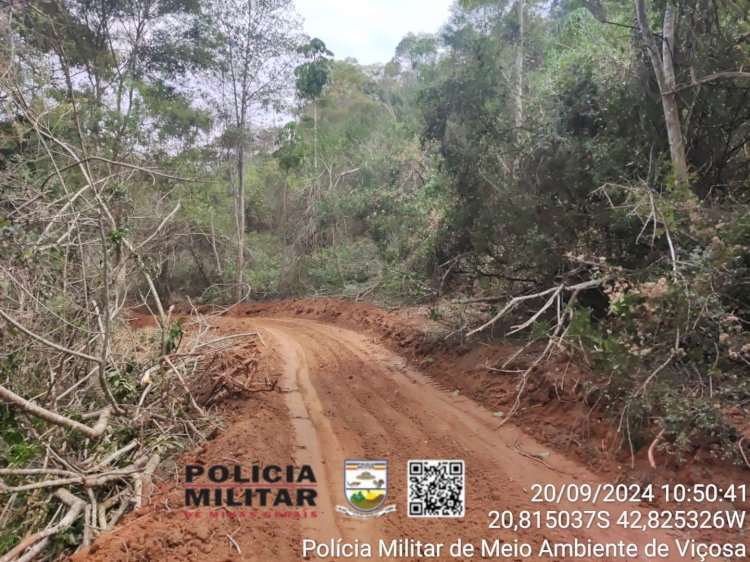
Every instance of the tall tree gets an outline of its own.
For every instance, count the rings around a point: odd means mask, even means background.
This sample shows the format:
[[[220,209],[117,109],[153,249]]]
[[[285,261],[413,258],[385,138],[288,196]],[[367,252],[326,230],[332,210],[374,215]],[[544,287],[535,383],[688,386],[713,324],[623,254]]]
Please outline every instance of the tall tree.
[[[330,69],[332,53],[321,39],[314,38],[309,43],[298,48],[298,52],[304,56],[307,61],[295,69],[297,93],[302,99],[311,100],[313,104],[314,124],[314,169],[318,170],[318,127],[317,102],[330,78]]]
[[[680,190],[689,187],[689,177],[686,153],[681,120],[676,95],[677,84],[674,67],[675,51],[675,31],[677,15],[677,8],[671,0],[667,1],[664,11],[662,31],[662,44],[660,50],[650,26],[644,0],[635,0],[635,5],[638,23],[656,78],[660,92],[663,111],[667,132],[675,184]]]
[[[513,80],[514,84],[514,114],[515,126],[517,129],[523,127],[524,123],[524,107],[523,95],[524,73],[524,38],[525,16],[526,4],[525,0],[516,0],[515,4],[511,9],[515,9],[517,18],[515,24],[515,50],[514,71],[515,75]],[[492,5],[496,6],[500,9],[507,9],[508,4],[506,0],[460,0],[459,3],[463,8],[470,10],[483,5]],[[502,36],[499,40],[502,42]]]
[[[523,126],[524,122],[523,99],[524,65],[523,66],[524,54],[524,20],[525,0],[517,0],[516,5],[517,14],[518,34],[516,48],[515,71],[516,71],[514,105],[515,109],[515,125],[518,130]]]
[[[236,265],[236,300],[242,300],[245,293],[244,271],[245,267],[246,195],[245,176],[246,156],[252,116],[260,112],[278,107],[284,103],[297,55],[296,49],[299,43],[299,22],[295,15],[292,0],[215,0],[210,7],[212,29],[215,33],[218,45],[217,64],[214,82],[220,92],[221,111],[227,133],[234,138],[236,176],[233,182],[237,244]]]

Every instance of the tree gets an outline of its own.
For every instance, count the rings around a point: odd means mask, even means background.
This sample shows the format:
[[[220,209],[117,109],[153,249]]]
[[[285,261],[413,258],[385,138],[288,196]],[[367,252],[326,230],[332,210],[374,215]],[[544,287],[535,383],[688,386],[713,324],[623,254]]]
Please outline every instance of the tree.
[[[212,29],[218,46],[213,84],[220,93],[221,114],[226,132],[234,137],[236,175],[233,184],[237,244],[236,265],[236,297],[238,301],[244,299],[245,237],[246,224],[245,177],[246,153],[250,132],[251,118],[257,112],[280,106],[284,101],[297,53],[299,22],[294,14],[292,0],[215,0],[209,7]]]
[[[524,125],[523,100],[523,77],[524,69],[523,65],[524,53],[524,18],[525,0],[517,0],[516,4],[518,28],[518,33],[515,63],[516,76],[515,89],[515,125],[518,130]]]
[[[524,124],[523,95],[524,73],[524,35],[525,13],[525,0],[517,0],[514,7],[516,11],[515,48],[515,59],[514,64],[515,68],[514,87],[514,110],[515,128],[520,129]],[[501,9],[505,8],[508,3],[504,0],[460,0],[459,4],[464,8],[470,10],[482,5],[496,5]]]
[[[671,0],[667,1],[664,11],[661,52],[649,24],[644,0],[635,0],[635,5],[638,23],[656,78],[660,93],[668,139],[675,184],[678,189],[686,191],[689,186],[689,177],[686,152],[676,92],[677,85],[674,66],[675,58],[675,30],[677,15],[677,8]]]
[[[396,48],[394,60],[399,61],[408,62],[411,69],[415,71],[420,65],[432,64],[436,61],[437,55],[437,41],[434,35],[422,33],[418,34],[408,33],[399,43]]]
[[[327,49],[325,43],[318,38],[314,38],[308,44],[298,48],[298,53],[302,54],[308,61],[295,69],[297,95],[303,99],[311,100],[313,104],[314,124],[314,169],[318,170],[318,163],[317,100],[322,94],[326,85],[330,79],[332,52]]]
[[[69,95],[75,90],[83,131],[109,156],[115,159],[128,156],[139,150],[149,155],[168,144],[173,151],[176,141],[184,148],[211,125],[205,113],[191,106],[187,90],[177,88],[189,75],[204,68],[207,63],[205,44],[195,39],[201,25],[200,6],[197,1],[145,0],[130,2],[114,2],[110,0],[72,0],[65,2],[49,2],[29,3],[23,8],[19,31],[32,47],[57,59],[58,68],[69,67],[75,70],[75,79],[68,84],[63,80],[52,79],[50,86]],[[64,76],[64,72],[52,72],[55,78]]]

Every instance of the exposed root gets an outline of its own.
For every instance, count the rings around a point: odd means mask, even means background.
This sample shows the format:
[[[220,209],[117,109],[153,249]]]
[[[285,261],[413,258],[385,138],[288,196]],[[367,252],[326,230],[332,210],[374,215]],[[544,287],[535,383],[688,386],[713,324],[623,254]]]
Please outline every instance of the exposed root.
[[[662,438],[665,432],[665,429],[662,429],[652,442],[648,449],[648,458],[651,468],[656,469],[656,463],[654,457],[654,452],[657,445]]]

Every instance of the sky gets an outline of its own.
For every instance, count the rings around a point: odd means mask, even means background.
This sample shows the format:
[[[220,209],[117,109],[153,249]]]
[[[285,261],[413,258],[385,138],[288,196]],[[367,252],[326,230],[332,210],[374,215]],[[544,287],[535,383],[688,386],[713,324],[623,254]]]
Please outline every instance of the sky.
[[[309,36],[321,38],[337,59],[356,58],[360,64],[386,63],[393,57],[396,46],[408,32],[418,32],[435,33],[448,20],[450,7],[454,0],[295,0],[296,9],[304,19],[304,30]]]

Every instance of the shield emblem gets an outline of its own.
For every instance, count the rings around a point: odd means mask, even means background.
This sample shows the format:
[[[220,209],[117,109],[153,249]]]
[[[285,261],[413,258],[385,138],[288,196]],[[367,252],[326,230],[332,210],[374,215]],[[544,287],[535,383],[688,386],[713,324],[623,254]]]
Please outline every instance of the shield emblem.
[[[387,460],[351,460],[345,461],[344,474],[344,484],[346,497],[350,505],[355,509],[362,512],[368,512],[376,510],[385,502],[387,494],[388,477]]]

